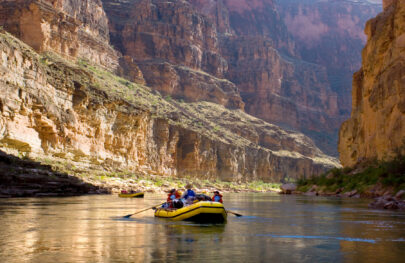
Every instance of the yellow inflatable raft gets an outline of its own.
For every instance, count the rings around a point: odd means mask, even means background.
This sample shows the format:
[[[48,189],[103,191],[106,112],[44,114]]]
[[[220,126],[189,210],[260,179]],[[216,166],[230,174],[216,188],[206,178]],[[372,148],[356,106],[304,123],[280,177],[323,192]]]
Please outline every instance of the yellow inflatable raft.
[[[184,220],[197,222],[208,223],[220,223],[226,221],[227,217],[227,213],[222,203],[217,202],[205,201],[201,201],[191,205],[183,207],[184,208],[175,209],[159,208],[155,210],[155,217],[163,218],[167,218],[176,221]]]
[[[118,194],[119,197],[132,198],[143,198],[144,196],[144,192],[139,192],[135,193],[122,193]]]

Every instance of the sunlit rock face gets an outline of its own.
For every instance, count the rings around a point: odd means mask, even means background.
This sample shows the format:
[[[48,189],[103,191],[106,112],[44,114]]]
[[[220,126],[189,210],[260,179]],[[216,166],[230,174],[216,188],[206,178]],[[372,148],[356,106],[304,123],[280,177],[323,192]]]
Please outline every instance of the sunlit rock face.
[[[390,159],[400,153],[405,154],[405,55],[405,1],[384,1],[384,11],[375,18],[368,21],[365,30],[368,40],[362,54],[362,68],[353,76],[353,106],[351,118],[342,125],[340,132],[339,150],[341,162],[345,166],[352,166],[359,162],[376,159],[385,160]]]
[[[112,70],[116,70],[118,66],[118,54],[109,44],[109,37],[108,20],[103,9],[102,4],[100,0],[18,0],[12,1],[2,0],[0,3],[0,24],[7,30],[40,52],[45,51],[53,51],[72,59],[81,58],[89,60]]]
[[[182,176],[235,181],[261,180],[274,181],[318,174],[338,165],[336,160],[323,154],[308,137],[296,132],[286,131],[279,127],[253,117],[238,109],[230,110],[218,104],[206,102],[194,103],[187,103],[165,99],[153,92],[149,88],[133,84],[105,72],[101,74],[59,59],[44,59],[26,45],[2,31],[0,40],[0,148],[32,157],[59,158],[87,167],[101,166],[106,169],[117,170],[123,169],[148,174],[167,176]]]

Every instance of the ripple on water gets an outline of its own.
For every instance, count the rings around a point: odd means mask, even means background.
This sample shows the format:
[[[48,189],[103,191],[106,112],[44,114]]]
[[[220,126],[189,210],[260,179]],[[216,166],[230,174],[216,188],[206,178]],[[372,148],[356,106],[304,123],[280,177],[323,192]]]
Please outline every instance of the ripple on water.
[[[295,235],[285,235],[265,234],[258,234],[255,236],[263,237],[282,238],[301,239],[310,239],[329,240],[333,240],[346,241],[357,242],[376,243],[377,241],[378,240],[371,239],[355,238],[347,237],[343,237],[323,236],[315,236]]]

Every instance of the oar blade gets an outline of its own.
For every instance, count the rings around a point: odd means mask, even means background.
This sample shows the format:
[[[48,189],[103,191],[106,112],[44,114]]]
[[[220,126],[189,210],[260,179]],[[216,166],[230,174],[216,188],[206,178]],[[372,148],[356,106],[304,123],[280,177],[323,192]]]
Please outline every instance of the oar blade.
[[[123,218],[129,218],[134,214],[128,214],[130,215],[123,216]]]
[[[232,211],[227,210],[227,212],[233,214],[238,217],[242,217],[244,215],[236,213]]]

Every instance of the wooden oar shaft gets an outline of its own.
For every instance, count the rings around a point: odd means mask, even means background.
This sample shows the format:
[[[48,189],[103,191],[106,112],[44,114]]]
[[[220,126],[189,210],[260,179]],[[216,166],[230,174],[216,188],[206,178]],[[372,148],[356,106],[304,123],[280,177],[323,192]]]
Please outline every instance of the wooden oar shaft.
[[[124,216],[124,218],[128,218],[132,216],[148,210],[161,205],[165,203],[167,202],[164,202],[164,203],[158,204],[148,208],[135,212],[135,213]]]

